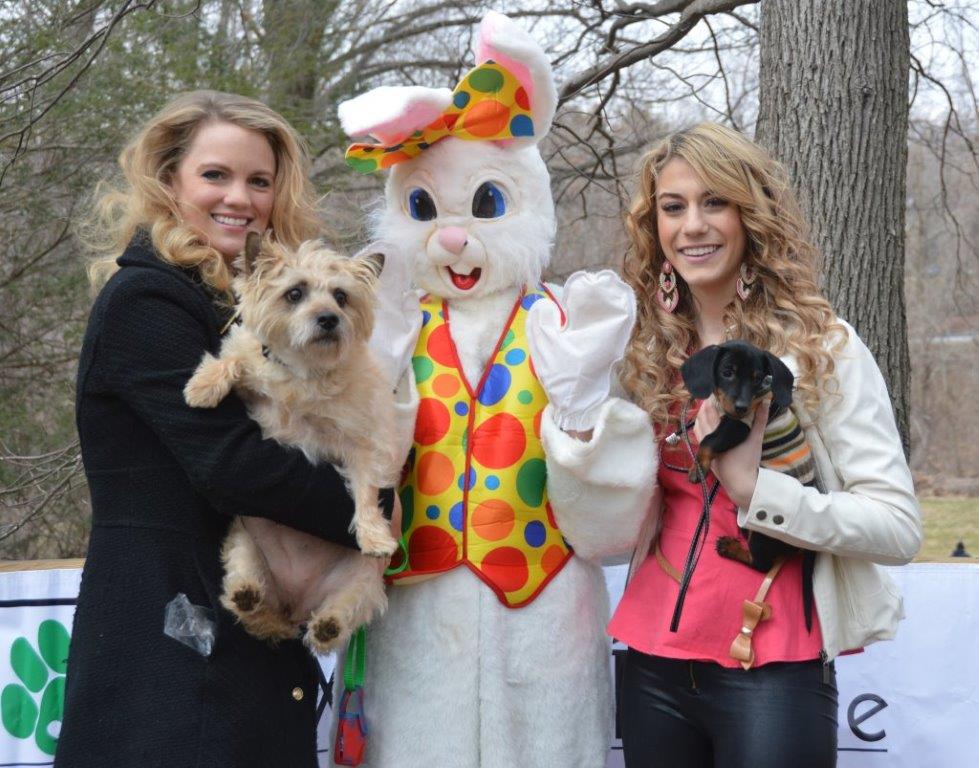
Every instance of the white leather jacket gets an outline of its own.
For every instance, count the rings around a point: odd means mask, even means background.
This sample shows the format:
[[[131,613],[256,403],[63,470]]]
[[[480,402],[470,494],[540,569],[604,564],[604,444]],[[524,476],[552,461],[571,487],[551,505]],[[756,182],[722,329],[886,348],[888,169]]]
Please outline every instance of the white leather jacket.
[[[830,660],[844,650],[861,648],[878,640],[893,638],[904,614],[901,596],[882,565],[907,564],[919,550],[922,538],[921,515],[884,380],[871,353],[848,324],[842,321],[849,338],[835,358],[838,395],[823,396],[818,413],[810,415],[798,401],[792,405],[808,437],[815,460],[819,489],[803,486],[797,479],[762,467],[750,506],[739,510],[738,525],[817,552],[813,588],[826,656]],[[639,538],[631,573],[647,554],[658,525],[662,497],[657,490]],[[793,358],[783,360],[797,375],[798,369]]]

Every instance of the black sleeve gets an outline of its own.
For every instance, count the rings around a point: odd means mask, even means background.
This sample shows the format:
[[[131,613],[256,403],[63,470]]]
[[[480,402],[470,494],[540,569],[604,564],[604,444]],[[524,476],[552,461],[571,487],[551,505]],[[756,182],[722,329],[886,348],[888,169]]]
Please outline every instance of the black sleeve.
[[[220,512],[225,514],[261,516],[336,543],[357,547],[348,529],[355,507],[341,475],[329,464],[313,466],[301,452],[262,438],[259,426],[249,418],[243,403],[233,392],[215,409],[192,408],[184,402],[183,389],[208,347],[208,312],[213,311],[191,285],[184,286],[172,278],[152,276],[148,279],[125,279],[107,287],[111,294],[105,298],[96,359],[107,389],[117,395],[143,420],[165,445],[188,476],[193,486]]]

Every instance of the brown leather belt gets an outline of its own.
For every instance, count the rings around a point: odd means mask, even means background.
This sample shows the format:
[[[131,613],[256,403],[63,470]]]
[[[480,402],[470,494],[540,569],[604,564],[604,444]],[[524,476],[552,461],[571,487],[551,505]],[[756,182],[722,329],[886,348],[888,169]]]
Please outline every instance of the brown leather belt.
[[[785,555],[778,557],[771,568],[766,574],[753,600],[744,600],[742,607],[742,628],[733,641],[728,654],[738,661],[745,670],[750,669],[756,658],[751,644],[754,631],[759,623],[771,617],[771,606],[764,600],[775,578],[785,562]],[[661,569],[675,581],[680,584],[683,575],[664,557],[658,540],[655,547],[655,558]]]

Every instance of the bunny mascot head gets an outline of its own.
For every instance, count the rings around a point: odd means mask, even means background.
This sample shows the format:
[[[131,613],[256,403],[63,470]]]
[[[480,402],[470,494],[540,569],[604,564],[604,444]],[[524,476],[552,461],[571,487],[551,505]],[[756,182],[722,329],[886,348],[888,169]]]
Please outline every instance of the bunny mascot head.
[[[605,764],[612,702],[606,636],[607,596],[598,561],[609,547],[628,547],[613,531],[618,507],[628,503],[636,518],[648,506],[621,476],[622,456],[642,453],[616,444],[608,478],[581,459],[582,448],[559,428],[588,429],[587,419],[608,405],[609,351],[615,346],[579,322],[592,316],[605,279],[582,278],[561,296],[568,310],[585,309],[565,322],[556,294],[540,283],[556,230],[548,174],[537,145],[550,128],[557,101],[548,58],[535,42],[505,16],[489,12],[479,25],[475,66],[453,90],[383,86],[339,106],[341,123],[350,136],[373,139],[348,148],[347,163],[364,173],[388,169],[385,206],[375,222],[376,243],[388,256],[380,281],[380,304],[372,349],[384,358],[398,392],[400,432],[413,442],[401,491],[406,558],[396,557],[403,569],[391,575],[388,612],[368,627],[364,708],[371,727],[366,759],[370,765],[449,765],[460,768]],[[617,417],[596,427],[606,441],[621,438],[623,424],[644,423],[642,412],[630,422]],[[554,455],[568,457],[580,477],[562,480]],[[604,394],[582,399],[583,383],[604,383]],[[648,464],[636,468],[647,489],[654,474]],[[630,325],[616,321],[605,325],[627,338]],[[563,391],[566,419],[554,417]],[[532,349],[535,328],[542,343]]]
[[[342,127],[351,136],[372,136],[377,144],[357,144],[348,149],[347,162],[360,172],[391,168],[386,187],[386,207],[377,225],[378,237],[395,244],[406,254],[413,280],[421,290],[455,301],[485,296],[517,286],[536,285],[547,262],[556,226],[547,170],[536,146],[549,129],[557,101],[549,60],[530,36],[503,15],[490,11],[481,22],[476,47],[476,65],[454,90],[417,87],[381,87],[339,106]]]

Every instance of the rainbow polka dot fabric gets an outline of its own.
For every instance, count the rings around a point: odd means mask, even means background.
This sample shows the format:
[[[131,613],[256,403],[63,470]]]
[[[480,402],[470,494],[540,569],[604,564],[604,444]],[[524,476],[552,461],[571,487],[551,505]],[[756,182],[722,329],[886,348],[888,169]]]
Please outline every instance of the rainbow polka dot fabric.
[[[546,494],[546,466],[540,438],[540,422],[547,399],[531,364],[524,330],[528,309],[537,301],[554,299],[542,288],[521,295],[478,386],[473,390],[462,371],[450,333],[447,304],[427,298],[422,301],[423,323],[413,362],[420,401],[413,446],[400,492],[408,563],[404,571],[391,577],[393,582],[409,582],[465,564],[493,589],[503,604],[513,608],[529,604],[566,562],[572,553],[557,527]]]
[[[434,143],[448,136],[469,140],[497,140],[534,136],[534,129],[528,94],[515,77],[506,69],[490,60],[470,70],[454,90],[452,103],[448,109],[428,126],[396,145],[386,146],[378,144],[354,143],[346,150],[345,161],[356,171],[367,174],[416,157]]]

